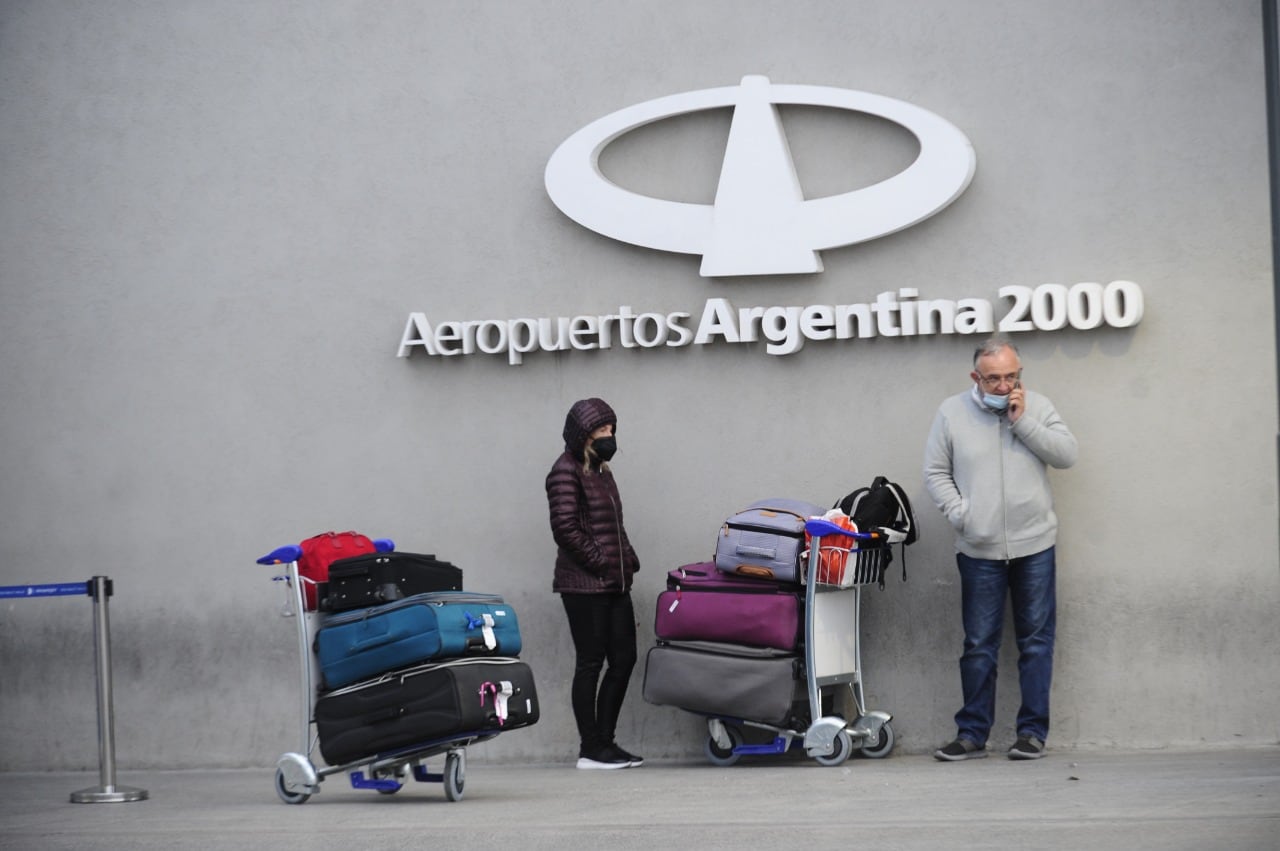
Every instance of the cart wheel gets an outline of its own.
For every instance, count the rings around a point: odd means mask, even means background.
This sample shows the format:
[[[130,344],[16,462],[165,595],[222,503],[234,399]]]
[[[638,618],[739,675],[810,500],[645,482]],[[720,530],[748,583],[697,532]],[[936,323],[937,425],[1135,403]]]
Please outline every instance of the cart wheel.
[[[284,775],[282,770],[278,768],[275,777],[275,789],[278,796],[285,804],[301,804],[306,802],[310,798],[310,793],[297,793],[289,791],[286,787]]]
[[[717,766],[726,767],[733,765],[739,760],[740,754],[735,752],[736,748],[742,745],[744,741],[744,735],[740,729],[726,724],[723,729],[730,741],[729,747],[726,749],[719,746],[714,737],[708,736],[704,751],[708,761]]]
[[[393,771],[386,773],[375,773],[374,777],[379,780],[390,781],[394,781],[396,786],[389,788],[377,788],[378,793],[382,795],[394,795],[402,789],[408,777],[408,770],[406,766],[400,766]]]
[[[447,754],[444,775],[444,787],[446,799],[452,802],[462,800],[465,782],[463,756],[457,751],[451,751]]]
[[[838,766],[847,760],[852,750],[852,745],[850,737],[847,731],[842,729],[836,735],[832,744],[832,752],[825,756],[815,756],[814,759],[819,763],[825,766]]]
[[[881,727],[877,740],[863,745],[861,749],[862,755],[869,758],[883,758],[889,755],[895,744],[895,734],[890,724],[886,722]]]

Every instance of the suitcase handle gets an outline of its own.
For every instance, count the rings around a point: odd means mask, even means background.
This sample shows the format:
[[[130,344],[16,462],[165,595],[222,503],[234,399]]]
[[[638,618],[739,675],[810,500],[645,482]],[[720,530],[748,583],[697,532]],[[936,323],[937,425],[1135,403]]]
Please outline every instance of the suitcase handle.
[[[470,612],[464,611],[463,614],[467,621],[466,629],[468,632],[477,629],[481,630],[482,638],[478,639],[479,643],[490,651],[496,649],[497,643],[496,636],[493,629],[494,623],[492,616],[488,614],[483,614],[478,618],[473,616]],[[468,637],[468,646],[472,646],[472,642],[478,640],[472,637]]]
[[[766,567],[753,565],[741,564],[737,566],[736,572],[742,575],[759,577],[769,579],[774,579],[774,571]]]
[[[381,628],[376,633],[368,634],[354,641],[349,645],[351,650],[356,651],[364,650],[372,647],[376,647],[386,643],[389,632],[386,624],[380,624]],[[366,627],[372,621],[365,621]]]
[[[776,516],[779,514],[786,514],[797,518],[805,522],[808,518],[800,513],[789,509],[770,506],[756,506],[752,508],[744,509],[742,513],[746,511],[759,511],[769,516]]]

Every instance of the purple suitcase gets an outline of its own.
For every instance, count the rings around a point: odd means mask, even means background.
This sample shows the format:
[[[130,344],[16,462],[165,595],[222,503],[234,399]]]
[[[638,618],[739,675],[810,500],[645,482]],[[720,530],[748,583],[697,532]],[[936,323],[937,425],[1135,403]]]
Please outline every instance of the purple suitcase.
[[[710,641],[794,651],[798,644],[803,602],[800,586],[728,574],[718,570],[713,561],[686,565],[668,572],[668,589],[659,594],[656,605],[655,634],[658,639],[666,641]]]

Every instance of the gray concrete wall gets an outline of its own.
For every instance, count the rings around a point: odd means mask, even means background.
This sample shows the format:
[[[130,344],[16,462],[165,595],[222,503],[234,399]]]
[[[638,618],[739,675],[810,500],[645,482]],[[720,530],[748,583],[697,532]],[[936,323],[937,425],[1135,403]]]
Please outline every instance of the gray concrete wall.
[[[553,555],[542,488],[568,405],[586,395],[606,396],[620,412],[618,476],[643,569],[635,591],[643,651],[667,568],[709,557],[721,519],[753,499],[781,494],[825,503],[881,472],[903,483],[917,504],[924,535],[908,555],[909,578],[868,596],[864,653],[871,704],[892,712],[902,750],[923,751],[949,738],[958,701],[959,599],[948,530],[921,487],[921,449],[937,402],[965,387],[974,337],[942,335],[810,343],[794,356],[770,357],[759,344],[532,354],[517,368],[498,356],[396,358],[406,316],[420,310],[434,321],[697,309],[712,296],[745,306],[863,303],[905,286],[933,299],[998,298],[1001,286],[1131,280],[1143,288],[1146,318],[1134,328],[1022,333],[1026,386],[1048,393],[1080,439],[1080,463],[1052,476],[1062,519],[1053,746],[1150,747],[1276,742],[1280,728],[1275,370],[1261,14],[1255,0],[1112,2],[761,2],[276,2],[4,3],[0,18],[0,585],[111,577],[118,762],[124,767],[260,766],[295,745],[295,643],[261,553],[326,529],[356,528],[460,563],[472,588],[500,591],[518,608],[546,712],[540,725],[474,749],[472,759],[562,760],[577,747],[568,701],[571,643],[549,579]],[[696,258],[627,246],[576,226],[547,199],[542,172],[555,146],[589,121],[650,98],[735,83],[744,75],[887,94],[941,114],[967,133],[978,155],[970,189],[938,216],[886,239],[824,252],[822,275],[701,279]],[[96,766],[91,617],[87,599],[0,600],[0,770]],[[729,117],[724,111],[678,119],[618,141],[601,163],[617,182],[658,197],[711,202]],[[832,195],[904,167],[902,134],[818,110],[782,110],[806,195]],[[693,716],[641,702],[638,667],[619,738],[654,758],[697,754],[704,730]],[[1011,737],[1017,677],[1006,653],[996,743]],[[813,391],[818,376],[839,377],[847,387]]]

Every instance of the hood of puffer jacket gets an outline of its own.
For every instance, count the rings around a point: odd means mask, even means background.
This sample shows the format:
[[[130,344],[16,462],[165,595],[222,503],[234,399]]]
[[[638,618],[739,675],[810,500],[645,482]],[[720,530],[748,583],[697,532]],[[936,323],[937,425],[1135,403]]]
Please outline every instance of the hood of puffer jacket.
[[[597,397],[577,401],[567,414],[563,433],[566,449],[576,457],[580,457],[589,436],[598,428],[611,423],[617,430],[617,419],[614,411],[607,403]]]

